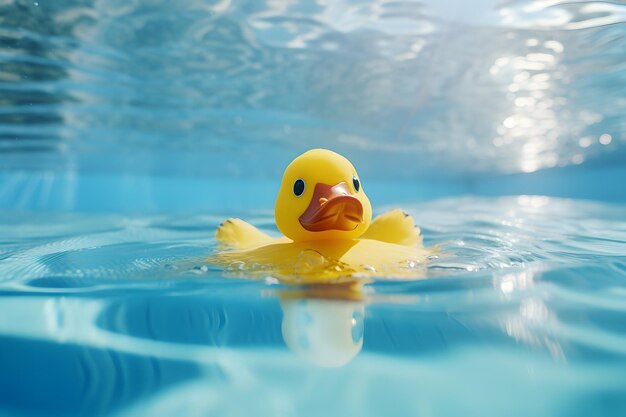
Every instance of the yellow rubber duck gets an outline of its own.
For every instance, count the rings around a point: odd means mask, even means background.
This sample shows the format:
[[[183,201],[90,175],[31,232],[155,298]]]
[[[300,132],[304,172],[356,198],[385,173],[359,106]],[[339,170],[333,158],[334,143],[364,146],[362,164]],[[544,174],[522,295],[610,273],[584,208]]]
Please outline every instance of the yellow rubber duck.
[[[285,170],[275,206],[276,225],[285,237],[272,237],[240,219],[232,218],[222,223],[216,232],[216,239],[221,248],[228,249],[210,257],[209,261],[234,272],[262,274],[299,282],[321,282],[346,278],[374,276],[379,277],[422,277],[424,272],[424,262],[430,251],[422,247],[420,231],[415,225],[412,217],[398,209],[381,214],[372,221],[372,209],[355,168],[345,157],[327,149],[312,149],[297,157]]]

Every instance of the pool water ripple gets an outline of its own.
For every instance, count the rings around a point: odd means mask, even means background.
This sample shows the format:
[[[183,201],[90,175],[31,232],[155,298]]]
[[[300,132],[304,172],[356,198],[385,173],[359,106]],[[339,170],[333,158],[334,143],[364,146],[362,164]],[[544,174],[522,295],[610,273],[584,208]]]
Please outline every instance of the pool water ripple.
[[[578,394],[597,402],[608,396],[621,408],[626,378],[613,370],[626,365],[626,235],[624,206],[569,200],[520,196],[499,198],[456,198],[404,206],[422,227],[425,244],[440,249],[428,262],[427,276],[420,280],[377,279],[365,286],[359,299],[334,298],[330,289],[310,293],[272,280],[234,278],[204,261],[216,249],[213,234],[221,216],[191,215],[187,216],[161,215],[138,216],[81,214],[46,215],[45,221],[8,214],[1,216],[0,230],[6,241],[0,248],[0,308],[11,313],[0,318],[2,385],[7,386],[19,368],[28,384],[0,393],[0,407],[18,415],[35,414],[45,408],[61,415],[112,413],[149,415],[152,406],[163,410],[193,397],[197,408],[188,415],[201,415],[225,405],[218,399],[205,402],[194,397],[196,390],[220,392],[225,398],[265,382],[268,397],[277,396],[298,409],[308,401],[297,394],[296,381],[306,384],[328,401],[336,401],[336,393],[319,389],[337,378],[348,381],[348,375],[362,375],[363,382],[352,387],[373,408],[392,393],[371,378],[396,378],[430,393],[419,401],[408,395],[397,403],[412,413],[424,404],[441,408],[435,399],[450,389],[463,391],[463,377],[487,369],[481,378],[501,398],[485,407],[494,411],[517,401],[511,391],[498,390],[496,381],[514,381],[522,392],[529,391],[539,374],[547,396],[543,407],[518,404],[541,415],[586,415],[572,409],[565,399]],[[270,216],[248,213],[253,222],[269,233],[278,233]],[[34,376],[44,366],[48,369],[46,379]],[[343,368],[326,368],[340,359]],[[425,387],[416,375],[432,380]],[[360,406],[341,400],[351,410]],[[36,353],[41,359],[25,362]]]

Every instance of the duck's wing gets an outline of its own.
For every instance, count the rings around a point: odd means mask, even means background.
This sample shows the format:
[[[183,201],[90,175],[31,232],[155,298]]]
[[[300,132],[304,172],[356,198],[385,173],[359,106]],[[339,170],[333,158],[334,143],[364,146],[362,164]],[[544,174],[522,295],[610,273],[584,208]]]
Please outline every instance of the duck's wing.
[[[278,240],[261,231],[254,226],[238,218],[231,218],[226,220],[217,228],[215,236],[216,240],[221,246],[232,249],[246,249],[276,242]]]
[[[409,246],[421,245],[422,238],[420,228],[416,226],[412,217],[408,214],[400,209],[396,209],[381,214],[374,219],[367,230],[360,238],[376,240],[402,245]]]

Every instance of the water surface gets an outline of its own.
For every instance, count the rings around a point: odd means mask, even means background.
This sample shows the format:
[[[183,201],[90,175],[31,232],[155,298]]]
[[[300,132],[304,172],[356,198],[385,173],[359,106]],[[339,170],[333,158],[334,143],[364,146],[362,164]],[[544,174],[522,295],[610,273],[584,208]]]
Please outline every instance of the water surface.
[[[485,414],[528,415],[618,415],[626,409],[626,309],[626,211],[623,206],[531,196],[511,198],[455,198],[405,206],[423,228],[426,246],[439,245],[441,254],[429,261],[427,278],[413,281],[381,279],[364,286],[360,298],[343,297],[330,290],[310,291],[280,284],[275,278],[252,280],[229,277],[203,259],[216,248],[212,235],[220,216],[57,214],[2,215],[0,257],[2,318],[0,324],[2,343],[0,404],[7,415],[55,414],[174,415],[239,415],[253,411],[266,415],[348,415]],[[237,212],[271,234],[276,232],[270,213]]]

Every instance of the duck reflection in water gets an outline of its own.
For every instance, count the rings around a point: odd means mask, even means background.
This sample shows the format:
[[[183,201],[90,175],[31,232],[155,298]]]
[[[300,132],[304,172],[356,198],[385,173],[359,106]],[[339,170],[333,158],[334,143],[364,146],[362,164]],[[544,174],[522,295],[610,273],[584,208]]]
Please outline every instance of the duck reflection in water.
[[[349,282],[316,284],[281,291],[279,295],[283,316],[281,329],[284,341],[291,350],[311,364],[323,367],[340,367],[347,364],[358,355],[363,346],[365,305],[362,293],[362,285],[366,282],[353,280]]]

